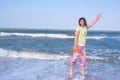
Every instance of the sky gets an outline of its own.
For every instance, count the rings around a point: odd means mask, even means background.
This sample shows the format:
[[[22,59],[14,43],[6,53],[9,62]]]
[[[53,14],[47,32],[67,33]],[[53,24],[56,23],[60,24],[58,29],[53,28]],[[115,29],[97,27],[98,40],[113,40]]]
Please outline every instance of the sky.
[[[100,12],[102,13],[102,17],[101,18],[91,29],[92,30],[97,30],[120,31],[120,0],[81,0],[0,0],[0,28],[27,28],[52,29],[75,29],[78,25],[78,19],[81,17],[85,17],[87,21],[88,24],[93,20],[95,19],[97,14]]]

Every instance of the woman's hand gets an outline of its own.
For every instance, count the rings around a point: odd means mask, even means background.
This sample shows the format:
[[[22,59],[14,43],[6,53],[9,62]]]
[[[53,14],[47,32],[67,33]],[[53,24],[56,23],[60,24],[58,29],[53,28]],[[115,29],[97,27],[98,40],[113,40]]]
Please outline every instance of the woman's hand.
[[[98,20],[101,18],[102,14],[100,12],[96,17],[97,21]]]
[[[77,45],[74,45],[74,49],[78,48],[77,47]]]

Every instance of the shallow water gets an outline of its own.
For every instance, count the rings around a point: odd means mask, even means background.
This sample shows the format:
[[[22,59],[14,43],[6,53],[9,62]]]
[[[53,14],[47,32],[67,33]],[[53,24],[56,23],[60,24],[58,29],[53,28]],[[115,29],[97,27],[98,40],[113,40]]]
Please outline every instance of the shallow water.
[[[0,29],[0,80],[65,80],[69,75],[69,66],[72,55],[73,47],[73,41],[74,31],[58,30],[48,30],[20,29]],[[96,79],[98,80],[98,78],[101,80],[119,80],[120,78],[120,63],[120,50],[119,46],[120,40],[120,32],[115,32],[95,31],[88,31],[87,42],[86,46],[87,48],[87,57],[86,76],[86,80],[92,79],[92,80]],[[80,77],[80,64],[79,59],[74,73]]]
[[[6,58],[2,57],[4,58],[0,58],[0,80],[64,80],[69,76],[68,74],[69,68],[69,64],[70,60],[49,60],[33,59],[17,58]],[[120,78],[120,67],[119,63],[97,62],[92,61],[88,61],[87,63],[86,72],[86,76],[85,80],[93,79],[108,80],[119,80]],[[77,75],[81,75],[80,73],[79,62],[76,64],[78,64],[75,69],[75,74]]]

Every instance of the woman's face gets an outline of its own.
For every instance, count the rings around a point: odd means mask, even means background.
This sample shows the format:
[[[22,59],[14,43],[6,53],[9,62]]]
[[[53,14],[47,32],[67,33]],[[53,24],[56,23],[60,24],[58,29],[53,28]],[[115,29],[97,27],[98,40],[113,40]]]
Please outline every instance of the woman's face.
[[[83,27],[85,23],[84,20],[80,20],[81,27],[82,25]]]

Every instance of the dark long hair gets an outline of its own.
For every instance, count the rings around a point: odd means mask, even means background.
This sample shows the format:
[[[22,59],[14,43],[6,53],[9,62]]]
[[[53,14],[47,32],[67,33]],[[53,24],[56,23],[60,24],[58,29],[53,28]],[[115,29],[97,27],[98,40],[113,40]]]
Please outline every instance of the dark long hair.
[[[85,18],[83,17],[81,17],[78,22],[79,26],[81,26],[80,21],[83,20],[84,21],[84,25],[87,26],[87,23]]]

